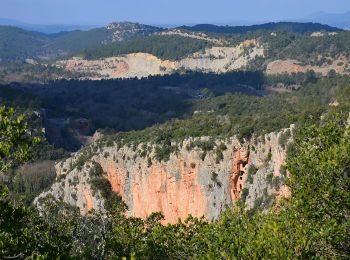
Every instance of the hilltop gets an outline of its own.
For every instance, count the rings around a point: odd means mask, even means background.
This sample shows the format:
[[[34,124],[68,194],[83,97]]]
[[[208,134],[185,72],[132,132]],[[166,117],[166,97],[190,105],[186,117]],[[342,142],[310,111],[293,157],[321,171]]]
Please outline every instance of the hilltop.
[[[29,31],[12,26],[0,26],[0,60],[7,60],[31,58],[49,58],[71,54],[86,48],[90,48],[113,42],[127,40],[138,37],[146,36],[164,30],[161,28],[138,24],[139,23],[123,22],[118,23],[117,22],[107,25],[106,27],[96,28],[84,31],[77,30],[75,31],[62,32],[54,34],[45,34],[32,31]]]
[[[310,23],[271,23],[251,26],[223,27],[212,25],[203,25],[168,29],[128,22],[110,23],[106,27],[83,31],[76,31],[47,35],[40,33],[27,31],[13,27],[0,27],[3,36],[0,51],[0,58],[4,61],[0,65],[0,82],[23,81],[36,82],[59,79],[91,79],[96,80],[103,79],[145,77],[152,75],[166,75],[180,72],[193,71],[209,73],[224,73],[239,70],[257,70],[272,74],[294,73],[311,71],[324,76],[329,73],[348,74],[349,68],[348,49],[350,45],[350,33],[343,30],[325,25]],[[9,44],[13,39],[15,43]]]

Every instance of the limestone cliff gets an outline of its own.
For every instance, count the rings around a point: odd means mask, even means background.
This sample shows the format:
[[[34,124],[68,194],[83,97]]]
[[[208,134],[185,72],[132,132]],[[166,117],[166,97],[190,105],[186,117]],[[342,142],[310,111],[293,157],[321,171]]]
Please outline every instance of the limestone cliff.
[[[159,162],[153,159],[155,146],[149,144],[149,154],[145,155],[141,152],[145,144],[141,144],[136,147],[120,146],[116,144],[107,147],[92,145],[89,154],[81,152],[57,165],[57,181],[48,191],[42,194],[35,200],[35,204],[40,204],[40,199],[50,195],[76,206],[85,214],[93,208],[100,211],[104,211],[104,200],[99,192],[93,189],[91,182],[92,177],[89,172],[94,162],[99,164],[105,172],[104,176],[110,183],[113,191],[119,194],[128,207],[128,213],[133,216],[140,217],[145,217],[154,212],[162,212],[165,217],[165,223],[175,223],[179,218],[184,219],[190,214],[197,217],[205,216],[209,220],[216,219],[225,208],[230,206],[244,195],[244,200],[249,208],[256,206],[264,208],[267,204],[271,204],[272,197],[288,195],[281,179],[278,184],[274,183],[275,178],[281,178],[281,167],[285,160],[286,154],[285,147],[290,137],[290,129],[285,129],[277,133],[273,133],[241,143],[235,136],[227,140],[217,140],[216,144],[222,146],[222,155],[218,159],[216,149],[203,155],[202,151],[198,148],[191,149],[191,143],[199,139],[188,139],[178,146],[178,151],[170,155],[170,159],[166,162]],[[206,140],[205,136],[199,140]],[[252,168],[256,169],[253,173]]]

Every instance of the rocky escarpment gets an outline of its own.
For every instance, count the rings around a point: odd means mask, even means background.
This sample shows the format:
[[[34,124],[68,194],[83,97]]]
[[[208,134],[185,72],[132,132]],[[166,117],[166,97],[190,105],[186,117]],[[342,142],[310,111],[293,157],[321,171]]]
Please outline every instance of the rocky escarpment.
[[[78,153],[73,157],[56,165],[57,175],[57,180],[50,190],[40,195],[34,202],[39,205],[42,198],[51,195],[72,205],[78,206],[84,215],[91,209],[104,211],[105,200],[100,192],[93,185],[92,169],[97,165],[101,166],[104,173],[103,178],[110,182],[112,190],[120,196],[128,207],[128,213],[133,216],[145,218],[153,212],[162,212],[165,217],[165,223],[175,223],[179,218],[184,219],[190,214],[197,217],[205,216],[209,220],[217,218],[221,212],[241,198],[246,202],[248,208],[258,207],[263,208],[270,206],[275,197],[288,196],[288,190],[284,185],[285,171],[281,170],[286,157],[286,144],[290,138],[291,129],[285,129],[278,133],[273,133],[242,143],[234,137],[224,141],[215,140],[215,149],[204,153],[192,144],[207,141],[209,138],[186,139],[178,148],[177,152],[172,153],[167,162],[159,162],[154,159],[155,146],[142,144],[133,147],[113,145],[103,147],[96,144],[91,146],[84,152]]]
[[[107,25],[106,30],[110,33],[109,37],[102,43],[114,42],[118,42],[126,40],[129,40],[133,38],[138,37],[148,36],[154,33],[163,31],[164,29],[157,27],[137,23],[127,22],[114,22]]]
[[[74,58],[70,60],[58,62],[57,66],[62,66],[66,70],[72,72],[76,72],[93,75],[87,78],[89,79],[94,80],[102,79],[123,78],[132,78],[136,77],[140,78],[152,75],[161,75],[168,74],[177,68],[175,62],[165,60],[165,61],[162,60],[153,55],[144,53],[134,53],[123,56],[114,57],[98,60],[86,60],[79,58]]]
[[[184,70],[210,72],[221,73],[245,68],[253,60],[258,57],[264,56],[264,48],[255,40],[247,40],[234,47],[217,47],[207,48],[203,51],[197,52],[187,57],[177,61],[162,60],[153,55],[145,53],[133,53],[122,56],[108,58],[96,60],[86,60],[78,57],[68,60],[58,61],[56,65],[70,72],[75,72],[87,74],[91,74],[90,79],[103,79],[145,77],[153,75],[159,75],[170,74],[180,70]]]

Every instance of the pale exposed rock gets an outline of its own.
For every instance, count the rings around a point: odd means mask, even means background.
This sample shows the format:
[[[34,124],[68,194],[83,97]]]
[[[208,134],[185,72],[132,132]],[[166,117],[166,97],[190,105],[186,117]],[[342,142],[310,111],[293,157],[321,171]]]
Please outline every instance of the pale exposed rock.
[[[334,36],[338,34],[337,32],[329,32],[328,35],[330,36]]]
[[[321,32],[314,32],[309,36],[314,37],[322,37],[326,35],[333,36],[339,34],[336,32],[327,32],[329,33]]]
[[[139,77],[137,78],[146,77],[152,75],[163,75],[176,68],[175,63],[167,60],[164,61],[150,54],[142,53],[134,53],[123,56],[115,57],[98,60],[87,60],[76,58],[66,61],[61,61],[56,65],[63,67],[68,71],[86,73],[97,75],[88,79],[129,78]]]
[[[349,74],[349,71],[346,70],[346,66],[349,62],[342,57],[331,62],[333,63],[320,66],[302,65],[299,61],[293,60],[277,60],[270,62],[267,66],[266,72],[268,75],[279,74],[284,74],[284,73],[288,74],[297,73],[301,72],[304,73],[308,71],[313,71],[322,75],[325,76],[332,70],[339,74]]]
[[[204,53],[200,52],[195,53],[189,57],[182,60],[178,62],[180,67],[184,68],[188,70],[198,70],[206,72],[211,72],[222,73],[226,72],[240,69],[244,69],[248,64],[252,60],[259,56],[264,56],[264,48],[257,43],[255,40],[243,42],[235,47],[214,47],[205,49]]]
[[[277,133],[271,133],[259,138],[254,142],[256,143],[254,151],[252,151],[250,156],[251,164],[249,165],[254,165],[258,170],[253,177],[253,183],[246,183],[245,187],[249,190],[246,202],[248,208],[253,208],[256,201],[260,198],[264,198],[263,203],[266,203],[266,197],[276,196],[278,199],[282,197],[289,197],[289,189],[281,183],[278,188],[274,187],[273,183],[269,183],[268,178],[268,174],[272,179],[276,178],[281,179],[287,176],[281,176],[281,168],[284,164],[286,159],[286,145],[284,148],[280,143],[281,135],[285,134],[288,130],[291,134],[295,126],[293,124],[289,129],[284,129]],[[290,142],[292,136],[290,136],[288,142]]]
[[[339,102],[336,100],[334,101],[330,103],[329,102],[329,106],[335,107],[339,106]]]
[[[126,55],[117,57],[113,57],[97,60],[86,60],[76,57],[72,59],[58,62],[56,66],[63,67],[66,71],[94,74],[89,79],[131,78],[136,77],[140,78],[155,75],[163,75],[171,73],[181,69],[197,71],[222,73],[245,68],[249,62],[259,56],[264,56],[264,48],[255,40],[247,40],[234,47],[217,47],[207,48],[202,52],[195,53],[186,58],[176,61],[162,60],[153,55],[145,53],[133,53]]]
[[[56,199],[61,200],[71,205],[75,205],[80,209],[82,214],[86,214],[89,210],[94,209],[101,212],[104,212],[104,202],[99,192],[94,192],[90,184],[90,178],[88,174],[88,167],[87,165],[80,171],[76,168],[69,171],[72,160],[73,159],[69,159],[63,163],[64,164],[60,163],[55,166],[57,175],[56,182],[52,186],[48,192],[45,192],[35,199],[34,203],[40,207],[40,200],[50,194],[52,194]]]
[[[36,60],[32,59],[25,59],[25,62],[32,65],[37,65],[38,63]]]
[[[200,40],[204,40],[208,42],[210,42],[217,45],[224,45],[228,44],[228,42],[222,39],[221,39],[210,37],[206,34],[201,32],[195,32],[185,31],[178,29],[172,29],[174,30],[170,30],[157,33],[155,34],[162,35],[176,35]]]
[[[314,32],[309,36],[314,37],[321,37],[325,35],[323,32]]]

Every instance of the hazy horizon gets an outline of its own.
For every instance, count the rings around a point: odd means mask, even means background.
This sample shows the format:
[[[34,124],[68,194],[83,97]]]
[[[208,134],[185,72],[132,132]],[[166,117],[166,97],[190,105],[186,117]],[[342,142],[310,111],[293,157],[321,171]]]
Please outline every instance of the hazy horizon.
[[[225,24],[248,24],[272,21],[280,21],[304,19],[312,14],[321,12],[341,14],[350,10],[350,1],[346,0],[338,0],[331,2],[327,0],[287,0],[283,1],[277,0],[250,0],[243,2],[235,2],[227,0],[218,0],[214,3],[208,0],[201,1],[197,0],[189,1],[182,0],[171,2],[167,2],[159,0],[142,1],[138,0],[131,0],[127,2],[118,2],[110,0],[75,0],[74,2],[66,0],[2,0],[0,11],[0,18],[14,20],[29,24],[48,25],[102,25],[107,24],[113,21],[129,21],[157,25],[171,25],[204,23]]]

